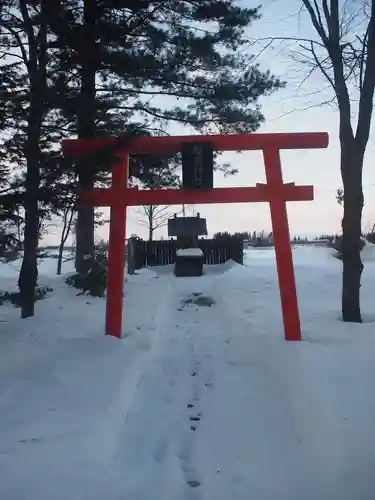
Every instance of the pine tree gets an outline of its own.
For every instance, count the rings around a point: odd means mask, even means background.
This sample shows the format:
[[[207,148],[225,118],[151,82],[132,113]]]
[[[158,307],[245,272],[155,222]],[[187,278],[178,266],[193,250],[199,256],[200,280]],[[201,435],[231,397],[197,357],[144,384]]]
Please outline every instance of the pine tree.
[[[3,67],[3,88],[6,84],[10,88],[7,97],[8,106],[2,109],[2,115],[5,127],[19,127],[21,131],[15,134],[12,143],[23,150],[26,166],[23,201],[25,216],[24,255],[19,280],[21,304],[21,314],[23,318],[34,315],[35,288],[38,274],[37,267],[37,256],[39,225],[39,208],[38,204],[40,179],[42,125],[46,111],[45,99],[47,86],[47,72],[48,26],[46,22],[46,16],[48,0],[41,0],[30,3],[26,0],[6,1],[7,6],[3,10],[0,24],[1,28],[1,45],[2,49],[8,50],[11,58],[16,58],[16,62],[8,61]],[[26,118],[24,123],[15,122],[22,115]],[[21,103],[27,100],[27,105],[24,109]],[[16,48],[20,53],[11,53]],[[13,109],[15,116],[8,112]],[[19,69],[23,64],[23,70]]]
[[[233,0],[169,1],[102,0],[68,1],[50,0],[52,17],[49,22],[56,37],[55,46],[60,52],[60,69],[61,105],[65,113],[76,116],[77,134],[80,139],[100,135],[100,126],[97,122],[97,113],[106,113],[118,121],[118,117],[125,122],[124,132],[140,123],[142,130],[160,129],[170,122],[188,124],[200,133],[209,126],[223,133],[255,131],[264,118],[257,103],[259,97],[270,93],[282,85],[280,81],[253,64],[251,57],[242,54],[240,50],[245,45],[244,30],[259,17],[259,8],[248,9],[237,6]],[[81,206],[78,213],[77,250],[77,269],[81,268],[84,253],[92,253],[94,244],[93,221],[94,208]],[[95,177],[87,157],[78,164],[80,190],[92,189]],[[74,67],[78,70],[68,78]]]

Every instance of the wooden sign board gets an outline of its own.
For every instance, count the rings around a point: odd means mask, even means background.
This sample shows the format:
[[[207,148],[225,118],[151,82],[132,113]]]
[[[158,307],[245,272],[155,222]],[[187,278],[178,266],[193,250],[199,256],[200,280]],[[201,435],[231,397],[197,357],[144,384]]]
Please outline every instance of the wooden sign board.
[[[183,144],[181,149],[182,157],[183,189],[189,190],[198,189],[213,189],[213,172],[214,160],[213,145],[208,142],[188,142]]]

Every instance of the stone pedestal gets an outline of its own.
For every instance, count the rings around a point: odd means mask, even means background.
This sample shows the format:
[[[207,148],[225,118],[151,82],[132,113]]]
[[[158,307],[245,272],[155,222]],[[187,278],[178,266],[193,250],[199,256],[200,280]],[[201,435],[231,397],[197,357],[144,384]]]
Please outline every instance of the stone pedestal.
[[[181,249],[177,250],[176,254],[175,269],[175,277],[197,277],[203,275],[203,267],[204,255],[202,250],[198,248],[191,248],[189,249]]]

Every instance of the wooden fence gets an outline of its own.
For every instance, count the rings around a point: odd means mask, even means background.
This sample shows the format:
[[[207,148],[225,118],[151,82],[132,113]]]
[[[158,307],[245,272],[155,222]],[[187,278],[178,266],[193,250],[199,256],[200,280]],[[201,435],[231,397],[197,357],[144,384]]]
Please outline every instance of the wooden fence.
[[[177,246],[177,240],[171,240],[149,241],[137,240],[135,247],[135,268],[154,266],[172,265],[175,261]],[[231,259],[243,265],[243,241],[235,239],[228,241],[202,239],[198,241],[198,246],[203,251],[204,257],[204,264],[221,264],[226,262]]]

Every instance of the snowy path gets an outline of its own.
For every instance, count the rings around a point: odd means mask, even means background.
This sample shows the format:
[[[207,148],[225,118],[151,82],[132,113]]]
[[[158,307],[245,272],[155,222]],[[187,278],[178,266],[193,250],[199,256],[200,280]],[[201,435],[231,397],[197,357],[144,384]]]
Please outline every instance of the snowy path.
[[[125,498],[129,500],[222,500],[233,499],[244,500],[250,493],[258,500],[282,500],[313,499],[327,491],[318,472],[314,467],[294,426],[294,415],[285,390],[271,366],[272,355],[267,362],[267,343],[251,331],[251,324],[234,316],[222,297],[225,290],[223,281],[206,277],[200,280],[175,280],[164,320],[160,327],[160,337],[142,377],[114,456],[109,466],[110,472],[102,486],[102,494],[117,485],[118,490],[113,498]],[[213,307],[203,307],[190,304],[181,306],[181,301],[191,298],[193,293],[214,299]]]

